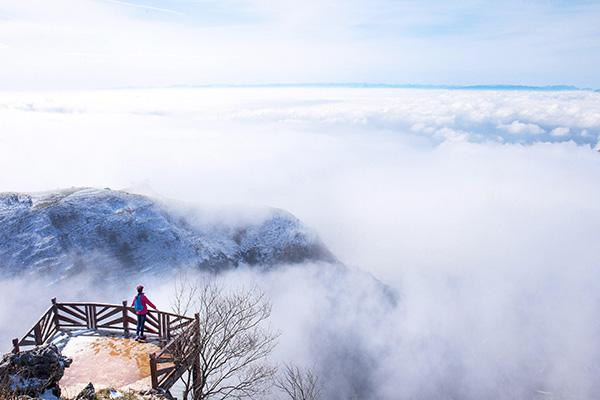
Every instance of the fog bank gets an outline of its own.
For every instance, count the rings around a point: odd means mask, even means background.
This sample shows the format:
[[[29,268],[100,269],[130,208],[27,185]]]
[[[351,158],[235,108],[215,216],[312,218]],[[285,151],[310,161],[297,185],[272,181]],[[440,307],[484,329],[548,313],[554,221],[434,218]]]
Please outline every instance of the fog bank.
[[[370,272],[399,294],[398,306],[390,307],[360,272],[340,277],[322,265],[289,267],[267,273],[239,270],[222,277],[227,284],[260,284],[274,302],[273,326],[283,332],[275,357],[313,365],[326,381],[328,398],[346,398],[354,391],[363,399],[594,398],[599,389],[600,275],[597,259],[600,219],[600,160],[595,148],[600,132],[600,94],[589,92],[492,92],[334,89],[192,89],[160,90],[1,94],[0,189],[31,191],[73,186],[124,188],[193,205],[265,205],[286,209],[316,230],[335,255],[346,264]],[[0,326],[13,317],[9,306],[21,304],[36,315],[55,291],[62,298],[119,301],[130,293],[128,288],[97,288],[84,281],[53,289],[25,280],[1,283],[4,296]],[[168,303],[168,286],[153,289],[162,304]],[[21,333],[1,331],[2,338]],[[139,277],[130,277],[132,288]]]

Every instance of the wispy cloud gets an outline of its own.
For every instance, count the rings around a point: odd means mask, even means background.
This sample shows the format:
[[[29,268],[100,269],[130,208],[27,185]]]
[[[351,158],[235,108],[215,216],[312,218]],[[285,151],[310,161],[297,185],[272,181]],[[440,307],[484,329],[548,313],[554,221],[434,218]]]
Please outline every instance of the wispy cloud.
[[[68,88],[177,85],[181,84],[303,82],[372,82],[454,84],[510,84],[533,85],[569,84],[581,87],[600,87],[600,79],[593,66],[600,64],[599,4],[554,2],[495,2],[472,0],[460,4],[438,1],[342,0],[296,2],[288,0],[274,2],[259,0],[216,1],[114,0],[57,0],[47,4],[25,0],[0,4],[0,14],[9,16],[0,23],[2,42],[8,45],[0,74],[0,88]],[[115,56],[101,65],[71,56],[60,56],[67,53],[109,53]]]
[[[137,8],[142,9],[148,11],[153,11],[171,14],[179,15],[183,15],[183,13],[172,9],[165,8],[142,4],[129,2],[118,0],[96,0],[101,2],[111,3],[124,6]]]

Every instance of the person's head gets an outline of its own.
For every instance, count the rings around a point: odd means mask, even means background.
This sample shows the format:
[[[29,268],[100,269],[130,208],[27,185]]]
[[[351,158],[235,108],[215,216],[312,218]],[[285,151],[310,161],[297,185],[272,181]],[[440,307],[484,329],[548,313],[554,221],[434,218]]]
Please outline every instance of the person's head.
[[[144,288],[143,285],[138,285],[137,287],[137,291],[138,293],[142,293]]]

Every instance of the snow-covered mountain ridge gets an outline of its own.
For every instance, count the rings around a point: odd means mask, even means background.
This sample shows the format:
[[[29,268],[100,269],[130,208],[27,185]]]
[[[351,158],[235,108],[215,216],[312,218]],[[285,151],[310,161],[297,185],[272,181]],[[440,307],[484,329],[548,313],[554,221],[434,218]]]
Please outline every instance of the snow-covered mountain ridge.
[[[273,266],[277,264],[310,261],[335,261],[334,257],[314,233],[292,215],[282,210],[270,209],[255,218],[237,220],[225,218],[221,220],[181,212],[162,203],[145,196],[107,189],[76,188],[42,194],[0,193],[0,270],[9,274],[52,272],[70,275],[80,271],[118,268],[133,272],[163,272],[171,268],[184,266],[216,271],[245,264]]]

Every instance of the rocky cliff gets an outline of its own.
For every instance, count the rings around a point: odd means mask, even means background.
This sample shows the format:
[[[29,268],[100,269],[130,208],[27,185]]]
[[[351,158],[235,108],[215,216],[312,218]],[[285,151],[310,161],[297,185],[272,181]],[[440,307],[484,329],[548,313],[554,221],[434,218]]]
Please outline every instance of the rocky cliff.
[[[170,268],[183,266],[215,271],[238,266],[242,264],[271,266],[283,263],[297,263],[305,261],[334,261],[334,257],[314,233],[288,212],[275,209],[264,210],[249,217],[239,218],[229,215],[226,219],[174,208],[145,196],[114,190],[84,188],[37,194],[19,193],[0,193],[0,271],[13,275],[26,273],[55,272],[65,276],[92,269],[101,272],[105,269],[114,268],[135,272],[162,272]]]

